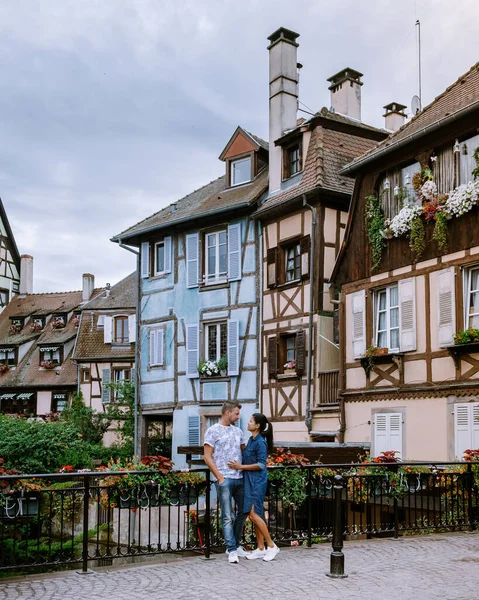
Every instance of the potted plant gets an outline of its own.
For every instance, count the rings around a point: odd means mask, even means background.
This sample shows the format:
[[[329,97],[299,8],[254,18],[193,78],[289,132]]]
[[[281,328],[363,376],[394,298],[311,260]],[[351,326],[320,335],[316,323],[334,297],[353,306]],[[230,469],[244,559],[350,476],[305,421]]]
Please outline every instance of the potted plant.
[[[375,358],[379,356],[383,356],[388,354],[388,348],[383,348],[372,346],[367,349],[365,354],[361,358],[361,365],[365,371],[368,378],[376,363]]]
[[[479,329],[475,328],[470,328],[465,330],[454,335],[454,344],[456,345],[469,344],[479,342]]]
[[[15,322],[11,324],[9,328],[9,334],[12,335],[17,334],[15,333],[20,333],[22,327],[19,323],[15,323]]]
[[[33,322],[30,326],[30,331],[33,333],[38,332],[42,330],[42,326],[41,324],[37,322]]]
[[[295,374],[296,372],[296,359],[295,361],[294,359],[284,364],[283,369],[283,373],[286,374]]]
[[[57,318],[54,318],[51,324],[52,329],[60,329],[65,327],[65,323],[63,318],[59,317],[55,317]]]
[[[45,360],[41,362],[40,365],[42,368],[50,370],[55,368],[56,364],[53,361],[49,360]]]
[[[198,368],[198,373],[203,377],[210,377],[217,376],[221,373],[218,367],[217,362],[208,360],[204,360],[199,363]]]
[[[228,376],[227,375],[228,363],[228,359],[227,355],[224,355],[220,357],[220,358],[216,363],[222,377]]]
[[[9,370],[9,365],[7,364],[1,364],[0,367],[0,373],[3,374],[7,373]]]
[[[78,327],[80,323],[80,317],[78,315],[73,317],[72,322],[76,328],[77,327]]]

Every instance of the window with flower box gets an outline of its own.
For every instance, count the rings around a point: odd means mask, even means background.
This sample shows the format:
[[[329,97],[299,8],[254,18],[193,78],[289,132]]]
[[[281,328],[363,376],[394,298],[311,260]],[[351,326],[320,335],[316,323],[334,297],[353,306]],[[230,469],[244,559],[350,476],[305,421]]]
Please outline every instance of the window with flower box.
[[[52,320],[51,325],[53,329],[61,329],[65,327],[67,320],[67,318],[65,314],[54,314]]]
[[[269,288],[302,281],[309,278],[310,246],[310,236],[307,235],[282,242],[278,247],[270,248],[267,252],[267,283]]]
[[[0,365],[10,367],[14,367],[17,363],[17,347],[0,347]]]
[[[222,356],[227,356],[228,349],[227,332],[227,321],[210,324],[205,325],[205,360],[217,362]]]
[[[53,368],[62,364],[63,355],[61,346],[43,346],[39,348],[40,352],[40,366],[47,369],[49,368]]]
[[[11,335],[19,332],[23,329],[24,323],[24,318],[22,317],[13,317],[10,319],[11,323],[9,331]]]
[[[375,346],[382,348],[387,348],[391,351],[398,351],[400,346],[399,341],[399,304],[398,285],[396,284],[375,292]]]
[[[303,329],[296,332],[286,332],[273,336],[268,339],[268,370],[270,378],[279,377],[288,375],[293,376],[302,376],[305,370],[305,333]]]
[[[67,408],[68,400],[68,396],[67,392],[52,392],[51,412],[61,412]]]
[[[465,311],[465,329],[472,328],[479,329],[479,265],[476,265],[470,268],[464,270],[464,285],[465,293],[464,297]]]
[[[40,331],[44,328],[45,324],[45,318],[43,317],[32,317],[31,319],[31,323],[30,328],[34,331]]]

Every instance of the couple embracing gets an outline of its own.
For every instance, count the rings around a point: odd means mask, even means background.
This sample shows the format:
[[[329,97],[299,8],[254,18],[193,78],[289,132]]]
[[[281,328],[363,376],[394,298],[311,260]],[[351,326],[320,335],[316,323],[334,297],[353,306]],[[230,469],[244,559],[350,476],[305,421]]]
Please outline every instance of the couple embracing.
[[[237,402],[228,401],[223,404],[221,420],[206,431],[204,443],[204,460],[214,477],[221,514],[223,531],[228,559],[228,563],[238,563],[241,556],[251,560],[262,559],[267,562],[273,560],[280,550],[272,540],[265,522],[263,505],[268,481],[266,466],[267,453],[273,449],[273,433],[271,425],[263,414],[257,413],[252,415],[247,427],[251,434],[246,446],[241,428],[234,426],[240,417],[241,405]],[[240,544],[244,524],[247,517],[254,523],[257,547],[253,552],[246,552]],[[233,511],[232,503],[233,498],[236,505],[236,516]]]

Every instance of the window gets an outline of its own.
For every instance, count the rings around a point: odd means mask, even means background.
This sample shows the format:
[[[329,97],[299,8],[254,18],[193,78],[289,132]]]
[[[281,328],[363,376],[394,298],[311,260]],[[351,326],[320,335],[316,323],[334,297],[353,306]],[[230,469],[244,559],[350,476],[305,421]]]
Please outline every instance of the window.
[[[375,342],[376,347],[387,348],[391,351],[394,350],[399,350],[400,345],[399,326],[399,303],[398,284],[386,288],[375,292],[375,325],[376,329]]]
[[[147,446],[145,455],[154,456],[159,455],[171,458],[172,452],[172,444],[173,422],[171,414],[163,417],[153,417],[150,419],[146,420],[147,432],[146,446]]]
[[[465,449],[474,449],[479,447],[479,403],[467,403],[455,404],[454,408],[455,450],[455,457],[462,460]]]
[[[4,308],[8,304],[9,300],[9,291],[5,289],[0,289],[0,309]]]
[[[51,412],[61,412],[67,408],[67,400],[68,398],[67,393],[53,393],[52,396]]]
[[[239,185],[251,181],[251,166],[252,162],[250,156],[244,158],[232,161],[230,164],[230,185],[233,186]]]
[[[479,328],[479,266],[475,266],[465,271],[465,329],[470,328]]]
[[[81,371],[81,382],[84,383],[89,383],[91,379],[91,373],[89,368],[83,368]]]
[[[7,392],[0,394],[0,412],[4,414],[22,414],[28,416],[35,416],[36,412],[36,400],[34,392],[13,393]]]
[[[113,383],[116,386],[121,385],[124,381],[131,380],[131,368],[112,368],[113,374]],[[120,390],[116,389],[116,387],[112,388],[113,399],[116,400],[121,399],[121,394]]]
[[[285,281],[288,282],[292,281],[299,280],[301,275],[300,250],[300,246],[299,242],[298,242],[284,248],[285,276]]]
[[[270,378],[274,378],[280,375],[289,375],[300,376],[304,373],[305,365],[305,333],[303,329],[296,332],[279,334],[268,339],[268,369]]]
[[[165,270],[165,246],[163,241],[155,244],[155,274],[163,273]]]
[[[476,135],[468,139],[467,139],[460,143],[461,150],[458,154],[460,157],[460,184],[465,184],[473,180],[472,172],[476,167],[476,162],[473,155],[476,148],[479,147],[479,135]]]
[[[57,346],[49,346],[45,347],[40,347],[40,365],[44,368],[49,368],[60,365],[62,361],[62,356],[61,347]]]
[[[14,317],[12,318],[11,319],[11,327],[17,329],[19,332],[23,327],[24,323],[24,319],[22,318]]]
[[[31,327],[32,331],[41,331],[44,327],[45,323],[45,319],[42,317],[32,317]]]
[[[66,321],[67,320],[65,315],[61,314],[58,314],[53,316],[51,323],[51,327],[54,329],[60,329],[65,327]]]
[[[16,347],[5,347],[0,349],[0,365],[6,365],[10,367],[16,365]]]
[[[301,147],[300,143],[296,143],[296,144],[287,148],[283,149],[283,179],[287,179],[297,174],[302,170],[302,166]]]
[[[129,323],[128,316],[119,316],[114,318],[113,337],[113,341],[117,343],[128,343],[129,339]]]
[[[206,248],[205,257],[205,283],[214,283],[226,280],[227,276],[227,235],[226,230],[205,234],[205,241]]]
[[[421,166],[419,162],[414,163],[401,169],[401,191],[405,198],[402,198],[400,204],[399,209],[403,207],[405,203],[409,202],[420,206],[422,201],[417,196],[414,191],[414,188],[412,182],[414,174],[421,171]]]
[[[397,457],[401,459],[402,453],[402,425],[403,417],[401,413],[376,413],[373,420],[374,426],[374,447],[373,451],[375,458],[382,452],[389,451],[398,451]]]
[[[205,360],[215,361],[219,360],[222,356],[227,356],[228,352],[227,327],[226,321],[221,323],[209,324],[205,325]]]
[[[103,328],[104,326],[105,315],[99,315],[98,317],[97,324],[97,328]]]

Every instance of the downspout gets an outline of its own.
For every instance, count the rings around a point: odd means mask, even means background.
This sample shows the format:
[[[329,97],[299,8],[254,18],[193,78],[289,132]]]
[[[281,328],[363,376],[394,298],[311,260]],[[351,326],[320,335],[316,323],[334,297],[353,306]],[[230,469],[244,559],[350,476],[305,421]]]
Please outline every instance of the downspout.
[[[259,290],[259,313],[257,316],[257,333],[258,339],[257,344],[258,364],[259,368],[258,371],[257,390],[259,390],[258,395],[258,407],[260,412],[263,412],[263,397],[262,392],[263,364],[262,358],[263,336],[262,326],[263,320],[263,245],[262,226],[259,220],[257,222],[259,231],[258,235],[259,241],[258,245],[259,273],[257,287],[257,294]]]
[[[312,219],[310,252],[309,261],[310,287],[309,310],[308,335],[308,350],[307,373],[306,398],[305,407],[305,422],[307,429],[309,435],[312,428],[311,397],[312,362],[313,340],[313,311],[314,289],[313,283],[314,267],[315,242],[316,228],[316,214],[314,209],[311,205],[307,203],[307,197],[303,193],[303,207],[310,208]]]
[[[133,452],[134,456],[139,456],[138,439],[138,430],[139,388],[140,383],[141,355],[140,346],[141,348],[140,333],[140,303],[141,299],[140,260],[140,252],[133,249],[123,244],[120,238],[119,243],[120,247],[133,253],[137,256],[136,277],[137,291],[136,314],[136,333],[135,356],[135,377],[134,400],[134,429]]]

